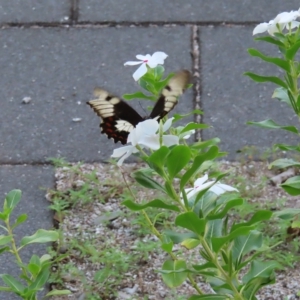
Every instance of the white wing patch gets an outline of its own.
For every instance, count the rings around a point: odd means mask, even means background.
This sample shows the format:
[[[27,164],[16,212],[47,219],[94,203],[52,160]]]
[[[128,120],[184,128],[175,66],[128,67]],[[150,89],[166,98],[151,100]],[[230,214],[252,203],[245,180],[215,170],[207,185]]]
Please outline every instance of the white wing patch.
[[[131,132],[134,128],[134,126],[130,123],[124,120],[117,120],[115,126],[118,131],[120,131]]]

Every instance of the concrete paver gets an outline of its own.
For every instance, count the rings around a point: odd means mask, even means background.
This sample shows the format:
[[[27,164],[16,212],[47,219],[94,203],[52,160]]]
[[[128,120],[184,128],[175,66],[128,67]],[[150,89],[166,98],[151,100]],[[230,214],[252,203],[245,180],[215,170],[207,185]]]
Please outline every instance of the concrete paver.
[[[28,220],[15,230],[17,240],[19,240],[26,235],[33,235],[39,228],[49,229],[53,227],[52,219],[50,210],[47,208],[50,204],[45,198],[45,189],[49,188],[53,188],[54,181],[53,172],[53,168],[46,166],[5,166],[0,166],[0,199],[1,211],[6,193],[13,189],[22,189],[22,198],[15,210],[11,219],[12,222],[19,215],[24,213],[28,215]],[[19,273],[19,269],[15,263],[14,257],[10,254],[2,254],[0,257],[0,274],[9,274],[15,276]],[[46,244],[33,244],[25,248],[20,253],[26,264],[33,254],[42,255],[46,253]],[[19,297],[15,297],[7,293],[1,292],[0,295],[0,299],[6,300],[19,299]],[[2,230],[0,234],[4,234]]]
[[[202,79],[202,95],[201,100],[204,113],[204,121],[214,127],[203,132],[204,139],[217,136],[221,138],[222,142],[221,146],[222,150],[229,151],[231,160],[236,158],[235,152],[243,147],[253,145],[259,148],[271,147],[273,143],[287,143],[296,142],[294,135],[285,131],[262,129],[244,124],[248,121],[261,121],[267,119],[272,119],[276,122],[283,125],[297,124],[297,119],[293,114],[292,110],[285,105],[280,105],[277,99],[271,99],[273,91],[277,86],[270,84],[261,84],[255,83],[249,78],[242,75],[245,71],[250,71],[267,76],[275,74],[280,75],[276,67],[249,56],[246,49],[252,47],[259,48],[262,52],[277,55],[276,48],[262,42],[254,42],[252,38],[252,28],[234,27],[236,28],[217,27],[219,28],[203,28],[200,33],[201,43]]]
[[[12,0],[8,1],[4,0],[0,0],[0,23],[14,23],[37,22],[65,22],[69,20],[71,8],[71,0],[53,0],[49,1],[29,0],[24,1],[22,0]]]
[[[273,18],[280,12],[284,11],[297,10],[299,7],[299,1],[295,0],[286,1],[272,0],[272,6],[269,1],[253,0],[252,1],[246,0],[209,0],[191,0],[187,1],[175,0],[167,0],[163,1],[157,0],[141,0],[137,1],[133,0],[116,0],[112,1],[86,0],[79,3],[79,21],[98,22],[192,22],[257,22],[268,21]]]
[[[1,116],[0,130],[5,139],[0,141],[0,163],[20,163],[42,162],[51,157],[63,156],[70,161],[98,161],[108,158],[115,147],[114,143],[105,136],[100,134],[99,124],[100,120],[85,102],[93,97],[92,92],[95,86],[100,86],[117,95],[136,91],[138,86],[131,77],[136,67],[123,67],[124,62],[135,59],[136,54],[152,53],[160,50],[170,54],[165,63],[168,72],[184,68],[191,69],[192,65],[190,54],[190,37],[191,29],[187,27],[175,27],[173,28],[95,28],[88,29],[36,28],[26,29],[12,28],[4,30],[0,36],[0,41],[5,47],[0,48],[0,67],[5,77],[0,78],[0,97],[2,101],[2,111],[6,113]],[[188,92],[177,107],[177,111],[190,112],[193,106],[192,92]],[[145,116],[137,100],[132,104]],[[22,104],[23,97],[31,97],[31,102],[27,104]],[[73,122],[72,118],[82,118],[81,122]],[[144,108],[150,105],[142,103]],[[163,46],[160,41],[165,41]]]

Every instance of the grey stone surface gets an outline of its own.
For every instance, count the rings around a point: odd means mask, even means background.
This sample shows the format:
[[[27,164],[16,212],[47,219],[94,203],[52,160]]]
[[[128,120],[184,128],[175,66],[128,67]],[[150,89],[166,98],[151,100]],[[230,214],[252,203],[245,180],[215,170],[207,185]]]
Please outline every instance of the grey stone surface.
[[[124,62],[135,59],[136,54],[152,53],[160,50],[170,55],[165,62],[166,72],[174,71],[184,68],[191,69],[192,65],[190,54],[190,41],[191,27],[173,27],[171,28],[89,28],[85,29],[51,28],[10,28],[1,31],[0,40],[0,67],[4,75],[0,79],[0,97],[2,104],[0,115],[1,120],[0,127],[1,136],[6,138],[0,140],[0,163],[23,162],[21,163],[42,162],[51,157],[63,156],[70,161],[98,161],[108,158],[116,145],[100,133],[99,125],[100,120],[85,102],[93,98],[92,93],[95,86],[100,86],[118,95],[134,92],[139,88],[131,77],[137,66],[123,67]],[[188,92],[178,106],[177,111],[188,112],[192,109],[192,92]],[[23,97],[31,97],[31,102],[27,104],[22,104]],[[135,100],[135,107],[144,115],[139,103]],[[81,122],[73,122],[72,118],[81,118]],[[142,102],[142,106],[146,108],[149,103]]]
[[[299,7],[299,1],[295,0],[286,1],[272,0],[272,4],[267,0],[222,0],[191,0],[187,1],[175,0],[138,0],[85,0],[79,2],[79,21],[104,22],[209,22],[213,21],[218,22],[258,22],[267,21],[274,18],[277,14],[283,11],[297,10]]]
[[[203,28],[200,33],[201,43],[202,78],[202,95],[201,100],[204,111],[204,121],[214,127],[204,131],[203,135],[205,139],[217,136],[222,139],[222,150],[230,151],[230,158],[236,158],[235,152],[248,145],[253,145],[263,150],[275,143],[296,143],[296,136],[286,131],[269,130],[251,126],[244,124],[248,121],[259,121],[271,119],[282,125],[297,125],[297,118],[292,110],[286,105],[280,104],[278,100],[271,98],[276,85],[268,83],[259,84],[254,82],[248,77],[242,75],[245,71],[249,71],[268,76],[281,75],[276,67],[264,62],[257,58],[249,57],[246,48],[254,47],[267,54],[278,55],[277,48],[262,42],[254,42],[252,38],[252,28],[234,27],[236,28]]]
[[[36,22],[65,22],[69,20],[71,8],[71,0],[49,0],[45,1],[33,0],[25,0],[27,1],[19,0],[0,0],[0,24],[7,23],[13,23]]]
[[[54,179],[53,174],[53,169],[48,166],[29,166],[24,165],[20,166],[0,166],[0,205],[2,210],[4,200],[6,193],[13,189],[22,189],[22,198],[12,215],[11,222],[19,215],[24,213],[28,215],[27,221],[20,226],[16,228],[15,232],[18,243],[22,237],[26,235],[31,235],[35,233],[35,231],[41,228],[46,229],[50,229],[53,227],[52,220],[52,214],[48,208],[49,204],[45,198],[46,188],[53,188]],[[19,269],[16,264],[14,257],[10,254],[0,255],[0,274],[6,273],[16,277],[19,273]],[[27,263],[32,255],[36,254],[40,256],[46,253],[46,244],[33,244],[21,250],[21,256],[25,263]],[[21,299],[19,298],[0,291],[0,299]],[[0,234],[4,234],[1,228]],[[2,280],[0,284],[2,285]]]

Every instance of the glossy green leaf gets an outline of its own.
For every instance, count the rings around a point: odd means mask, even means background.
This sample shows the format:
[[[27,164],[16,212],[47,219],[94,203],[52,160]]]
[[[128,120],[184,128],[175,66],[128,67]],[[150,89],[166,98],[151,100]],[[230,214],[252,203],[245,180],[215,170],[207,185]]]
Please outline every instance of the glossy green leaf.
[[[243,256],[251,251],[261,248],[263,242],[263,238],[261,233],[255,230],[253,230],[247,235],[240,236],[235,239],[234,238],[232,252],[233,261],[239,263],[242,259]]]
[[[175,75],[174,73],[170,73],[164,80],[157,82],[155,84],[157,90],[160,91],[166,86],[171,78]]]
[[[274,122],[274,121],[270,119],[259,122],[247,122],[247,124],[254,125],[258,127],[260,127],[270,129],[281,129],[292,132],[297,134],[299,133],[297,128],[294,126],[282,126]]]
[[[174,114],[173,117],[173,123],[174,123],[182,119],[195,114],[202,115],[203,113],[204,112],[198,109],[197,109],[195,110],[194,110],[187,114]]]
[[[274,38],[270,36],[263,36],[265,37],[260,37],[253,39],[256,41],[264,41],[268,43],[270,43],[276,45],[280,47],[284,47],[284,43],[283,43],[277,39]]]
[[[298,42],[294,44],[291,48],[286,51],[286,58],[290,60],[293,60],[300,47],[300,41],[298,41]]]
[[[219,252],[223,245],[231,241],[239,236],[249,234],[250,231],[255,229],[255,228],[254,224],[253,226],[245,226],[237,229],[231,232],[229,235],[221,237],[213,237],[211,240],[213,249],[215,252]]]
[[[246,283],[256,277],[266,278],[270,277],[276,268],[279,268],[279,264],[277,262],[273,261],[266,261],[268,262],[260,261],[252,261],[251,264],[250,269],[247,273],[242,279],[243,283]]]
[[[292,159],[284,158],[282,159],[280,159],[276,160],[269,165],[269,168],[276,167],[281,169],[291,167],[300,167],[300,163],[297,162]]]
[[[137,99],[143,99],[155,101],[156,99],[156,97],[152,96],[148,96],[143,93],[144,92],[139,91],[131,94],[124,94],[123,97],[124,99],[128,101],[128,100]]]
[[[14,209],[17,204],[18,204],[21,199],[22,192],[21,191],[21,190],[16,189],[11,191],[6,195],[5,199],[6,207],[3,208],[7,208]]]
[[[7,247],[0,247],[0,254],[2,254],[2,253],[10,251],[10,247],[6,246]]]
[[[28,236],[23,237],[21,241],[21,246],[23,247],[26,245],[33,243],[44,243],[57,241],[59,237],[59,233],[57,231],[53,231],[49,230],[39,229],[34,235]]]
[[[211,215],[208,215],[207,218],[208,220],[221,219],[225,217],[229,210],[233,208],[234,207],[242,205],[244,202],[245,201],[241,198],[236,198],[238,199],[233,199],[229,201],[226,203],[224,208],[219,213],[215,213]]]
[[[12,226],[13,229],[17,227],[19,225],[23,223],[27,220],[27,214],[23,214],[19,215],[16,221]]]
[[[159,183],[144,173],[140,171],[137,171],[132,174],[133,178],[141,185],[145,187],[150,189],[154,189],[159,190],[163,192],[166,192],[164,187]]]
[[[44,287],[44,286],[48,280],[48,279],[50,275],[49,267],[48,267],[41,269],[41,270],[37,277],[36,278],[29,287],[30,290],[39,290]]]
[[[174,244],[178,244],[185,240],[185,239],[192,238],[196,239],[198,238],[196,234],[192,232],[187,232],[183,233],[179,232],[176,232],[172,230],[165,230],[164,233]]]
[[[0,246],[2,246],[8,244],[12,241],[12,238],[10,236],[0,235]]]
[[[174,211],[178,212],[181,210],[175,205],[173,205],[167,204],[161,200],[160,199],[157,199],[153,200],[144,204],[137,204],[130,200],[126,200],[121,203],[131,210],[134,211],[138,211],[143,210],[149,207],[153,207],[165,209]]]
[[[275,144],[274,147],[277,148],[278,148],[285,151],[295,151],[300,152],[300,146],[296,146],[284,144]]]
[[[287,72],[290,72],[290,64],[285,60],[279,58],[267,56],[263,54],[259,51],[257,49],[251,48],[247,50],[249,54],[254,57],[258,57],[267,62],[270,63],[274,64],[283,69]]]
[[[6,285],[12,289],[12,290],[16,292],[21,293],[24,291],[25,287],[23,284],[10,275],[6,274],[1,274],[0,276]]]
[[[189,250],[196,248],[201,242],[197,239],[190,239],[192,238],[184,240],[181,244],[183,246]]]
[[[290,107],[293,107],[291,103],[290,98],[289,98],[287,90],[284,88],[280,87],[275,89],[272,95],[272,98],[276,98],[283,102],[287,103]]]
[[[228,300],[228,296],[224,295],[211,294],[208,294],[204,295],[193,295],[187,299],[190,300],[199,300],[197,299],[202,300]]]
[[[170,271],[170,273],[162,273],[162,277],[164,282],[168,287],[172,288],[180,286],[186,279],[188,273],[180,270],[185,270],[186,268],[186,262],[182,260],[178,260],[174,261],[170,260],[166,260],[168,261],[165,261],[162,267],[162,270]]]
[[[250,72],[245,72],[244,75],[249,76],[253,81],[258,82],[268,82],[275,83],[275,84],[285,88],[287,89],[288,88],[285,82],[280,79],[280,78],[273,76],[263,76]]]
[[[212,146],[212,147],[208,149],[208,151],[195,157],[192,167],[188,170],[185,173],[182,177],[181,181],[180,182],[180,190],[182,190],[185,186],[187,182],[191,179],[191,177],[195,175],[199,170],[204,161],[211,160],[212,160],[217,157],[218,153],[218,147],[216,146]]]
[[[185,132],[187,132],[191,130],[202,129],[209,128],[210,126],[206,124],[201,124],[192,122],[190,123],[189,123],[180,131],[180,135],[181,134]]]
[[[194,149],[204,149],[208,147],[215,146],[221,142],[222,141],[218,138],[214,138],[212,139],[203,141],[199,141],[191,145],[190,147]]]
[[[274,217],[278,217],[278,218],[286,220],[290,220],[294,218],[296,215],[300,215],[300,209],[292,208],[285,208],[285,209],[278,211],[277,211],[273,213]]]
[[[52,296],[65,295],[69,295],[73,293],[69,290],[54,290],[56,289],[53,290],[46,294],[47,297]]]
[[[205,235],[206,238],[209,239],[213,238],[214,237],[220,237],[222,234],[223,224],[223,220],[221,219],[214,219],[216,220],[211,220],[207,222],[206,230]]]
[[[288,178],[281,186],[287,193],[293,196],[297,196],[300,195],[300,176],[293,176],[295,177]]]
[[[261,210],[255,212],[249,221],[241,223],[235,224],[232,226],[231,231],[232,232],[239,228],[246,227],[259,223],[263,221],[266,221],[270,219],[273,213],[271,211],[267,210]]]
[[[179,226],[188,229],[197,234],[202,235],[205,229],[206,221],[205,219],[201,219],[193,212],[188,212],[181,214],[176,217],[175,222],[176,226]]]
[[[186,166],[190,159],[191,155],[191,153],[189,147],[184,145],[178,145],[172,149],[167,158],[166,165],[171,179],[172,179]]]
[[[164,168],[166,159],[170,152],[169,148],[165,146],[162,146],[148,157],[147,162],[150,164],[151,168],[155,170],[159,175],[164,176]]]

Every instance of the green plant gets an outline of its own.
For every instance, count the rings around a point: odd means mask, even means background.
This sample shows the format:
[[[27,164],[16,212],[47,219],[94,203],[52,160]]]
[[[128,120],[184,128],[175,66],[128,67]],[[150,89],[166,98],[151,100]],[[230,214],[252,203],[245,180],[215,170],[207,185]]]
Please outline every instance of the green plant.
[[[1,274],[0,277],[7,286],[0,286],[0,291],[4,292],[13,293],[24,299],[32,300],[37,299],[37,293],[43,289],[49,278],[50,274],[50,268],[52,257],[49,255],[43,255],[41,258],[33,254],[28,264],[24,263],[21,258],[20,252],[24,247],[33,243],[44,243],[57,241],[58,237],[58,233],[54,231],[40,229],[34,234],[30,236],[24,236],[21,240],[19,245],[17,245],[14,235],[14,230],[27,220],[27,214],[20,214],[12,224],[10,218],[15,208],[21,199],[21,190],[11,190],[4,199],[3,209],[0,213],[0,220],[5,224],[0,226],[3,232],[3,233],[0,237],[0,243],[1,247],[0,252],[1,254],[5,252],[11,253],[16,258],[16,263],[20,268],[20,274],[18,279],[8,274]],[[45,296],[60,295],[65,295],[70,292],[66,290],[53,290]]]

